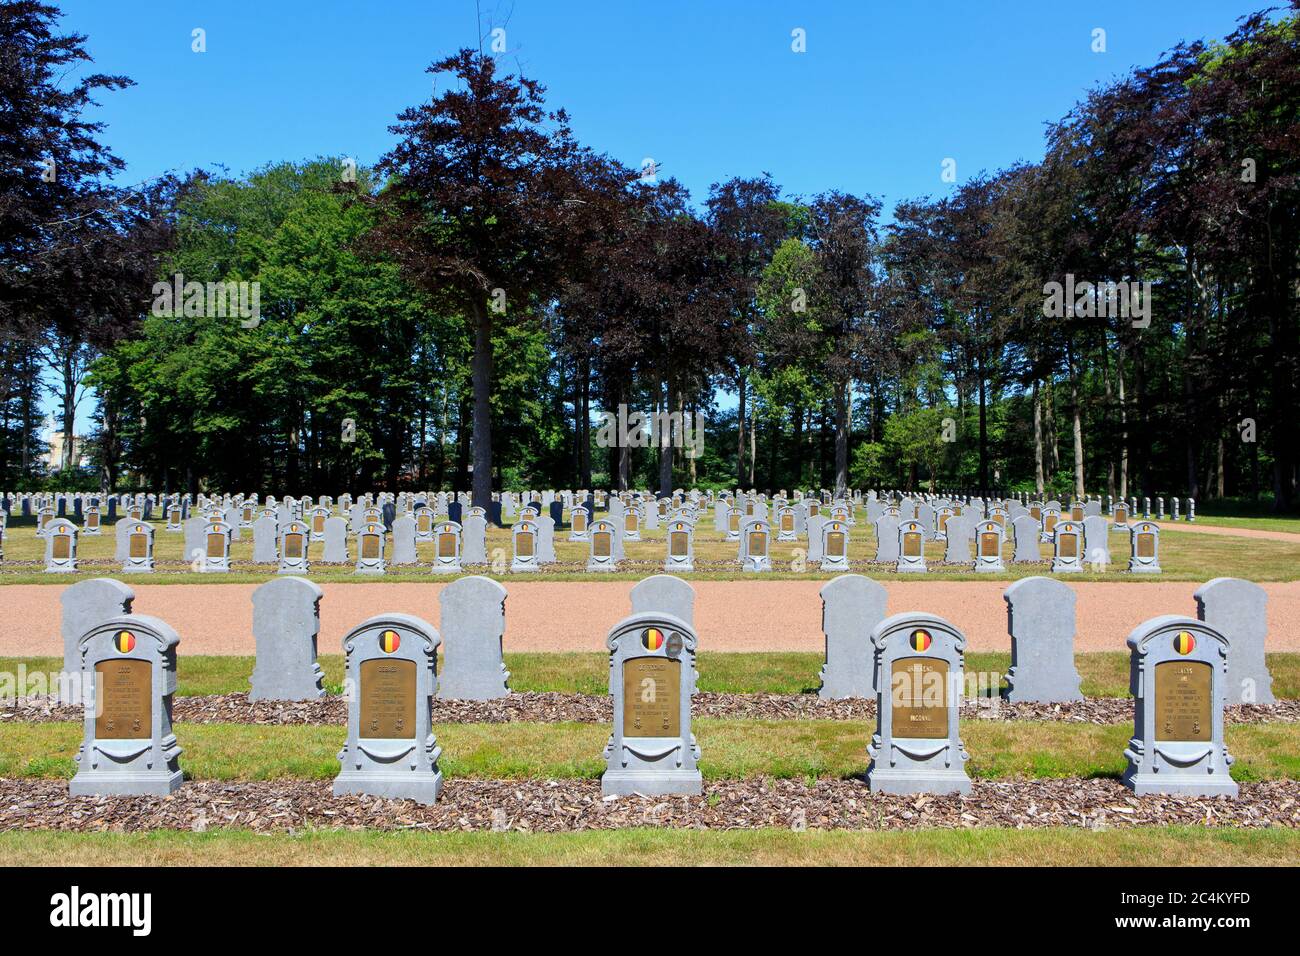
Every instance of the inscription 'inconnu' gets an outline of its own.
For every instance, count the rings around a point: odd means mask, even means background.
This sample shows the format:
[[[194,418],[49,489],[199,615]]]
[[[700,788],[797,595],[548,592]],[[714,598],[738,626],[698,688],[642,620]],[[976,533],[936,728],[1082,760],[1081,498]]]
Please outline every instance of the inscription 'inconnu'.
[[[641,657],[625,661],[623,665],[623,735],[628,736],[653,737],[680,737],[680,660],[659,657]]]
[[[942,738],[948,736],[948,682],[949,668],[947,660],[916,657],[908,657],[894,660],[891,670],[891,731],[893,736],[909,738]]]

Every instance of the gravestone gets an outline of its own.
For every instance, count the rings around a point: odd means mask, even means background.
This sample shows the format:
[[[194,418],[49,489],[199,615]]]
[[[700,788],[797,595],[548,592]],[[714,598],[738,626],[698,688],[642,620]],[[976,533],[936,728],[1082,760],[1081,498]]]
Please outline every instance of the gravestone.
[[[441,752],[432,730],[431,703],[437,688],[436,654],[440,638],[433,626],[411,615],[392,613],[375,616],[361,623],[344,637],[345,685],[349,689],[347,741],[338,756],[342,768],[333,785],[334,795],[359,794],[398,799],[411,799],[422,804],[434,804],[443,784],[438,762]]]
[[[554,523],[551,517],[545,513],[533,519],[537,527],[537,538],[538,564],[553,564],[557,561],[554,544]]]
[[[898,538],[898,557],[895,570],[902,573],[926,573],[927,569],[924,552],[925,534],[924,528],[917,520],[903,520],[899,525]],[[969,553],[969,546],[967,542],[967,553]],[[950,531],[949,537],[950,541],[952,536]]]
[[[45,573],[75,573],[77,569],[77,526],[71,521],[65,518],[56,518],[46,525],[45,558]]]
[[[693,571],[693,542],[694,526],[689,522],[679,519],[669,520],[666,526],[666,556],[664,566],[664,571],[677,571],[688,572]]]
[[[976,536],[975,559],[973,570],[977,572],[1002,572],[1006,570],[1002,560],[1003,528],[1001,524],[993,519],[979,522],[975,529]]]
[[[454,522],[446,521],[438,523],[435,527],[434,538],[435,553],[432,568],[432,573],[461,573],[463,569],[461,562],[461,526]]]
[[[220,519],[205,521],[204,532],[204,550],[201,558],[196,561],[196,570],[205,573],[227,573],[230,569],[230,525]]]
[[[411,514],[404,514],[394,517],[391,522],[392,534],[392,552],[391,565],[410,565],[418,563],[418,557],[416,541],[416,520]]]
[[[510,568],[510,572],[532,572],[538,570],[538,526],[531,518],[524,518],[515,522],[512,528],[513,556]]]
[[[1036,563],[1042,560],[1039,546],[1040,542],[1039,521],[1026,513],[1012,520],[1012,527],[1014,539],[1013,563]]]
[[[308,574],[310,569],[309,560],[310,529],[308,524],[295,519],[288,522],[281,529],[279,550],[280,556],[277,573],[291,575]]]
[[[86,509],[84,516],[84,522],[82,534],[89,536],[98,536],[102,533],[101,522],[101,515],[98,506],[92,505]]]
[[[64,588],[60,597],[61,609],[61,632],[64,662],[57,693],[60,704],[77,706],[84,700],[79,643],[82,636],[104,621],[131,614],[134,597],[134,591],[125,584],[110,578],[96,578],[76,582]]]
[[[641,580],[631,590],[631,614],[654,613],[664,613],[681,620],[694,629],[695,589],[687,582],[670,574],[656,574]]]
[[[582,505],[572,509],[570,517],[571,521],[570,533],[568,539],[570,541],[588,541],[590,510]]]
[[[822,538],[820,571],[848,571],[850,566],[848,557],[849,533],[847,521],[832,519],[822,524]]]
[[[325,519],[323,537],[323,551],[320,561],[326,564],[348,564],[350,560],[347,541],[348,533],[348,520],[340,515],[333,515]],[[253,534],[256,542],[256,526]]]
[[[770,525],[765,518],[749,518],[742,527],[741,552],[742,572],[755,573],[771,571],[772,567],[769,551]]]
[[[820,672],[821,685],[817,693],[824,699],[869,698],[875,695],[873,651],[870,642],[871,630],[885,618],[887,593],[882,585],[862,575],[844,574],[835,578],[822,587],[819,593],[823,603],[822,626],[825,640],[825,660]]]
[[[776,509],[777,540],[782,542],[795,541],[797,537],[796,509],[789,506],[783,506]]]
[[[1083,700],[1080,690],[1081,678],[1074,664],[1074,639],[1076,631],[1076,596],[1072,589],[1060,581],[1040,575],[1019,580],[1005,590],[1003,596],[1007,604],[1008,628],[1012,643],[1011,664],[1007,676],[1008,688],[1002,694],[1010,702],[1030,701],[1051,703]]]
[[[943,618],[909,611],[884,619],[871,631],[875,672],[880,675],[877,690],[877,727],[868,748],[871,759],[866,776],[870,790],[901,794],[923,793],[944,794],[969,792],[972,784],[964,769],[969,756],[959,735],[958,715],[961,690],[964,686],[964,635]]]
[[[1105,517],[1097,516],[1086,516],[1082,522],[1084,530],[1084,543],[1087,563],[1094,566],[1094,570],[1104,570],[1110,563],[1109,538],[1108,527]]]
[[[1199,587],[1194,594],[1198,609],[1197,618],[1223,635],[1229,643],[1227,675],[1223,690],[1224,703],[1228,705],[1247,704],[1275,704],[1276,700],[1271,690],[1272,678],[1266,665],[1265,646],[1268,631],[1267,614],[1267,592],[1256,583],[1220,576]]]
[[[124,519],[118,525],[126,525],[126,542],[125,555],[122,561],[121,569],[122,573],[152,573],[154,569],[154,529],[152,525],[143,521],[135,522]]]
[[[1052,573],[1071,573],[1082,572],[1083,549],[1084,545],[1082,524],[1071,521],[1060,521],[1055,524],[1053,535],[1054,556],[1051,568]]]
[[[487,564],[486,541],[486,519],[481,515],[472,511],[466,516],[462,526],[461,561],[463,565]]]
[[[323,671],[318,662],[319,607],[323,592],[316,584],[300,576],[271,579],[252,593],[253,615],[253,632],[256,648],[256,659],[251,678],[250,700],[278,700],[293,701],[317,699],[325,696]]]
[[[437,696],[444,699],[489,700],[509,696],[508,673],[503,661],[506,589],[496,581],[482,576],[461,577],[443,588],[439,596],[441,612],[439,630],[443,640],[443,672],[438,683]]]
[[[589,554],[586,570],[591,572],[617,571],[617,528],[609,519],[597,519],[590,526]]]
[[[896,563],[898,559],[898,533],[899,521],[897,517],[889,514],[883,514],[873,523],[877,540],[877,547],[874,561],[878,563]]]
[[[1166,615],[1150,619],[1130,632],[1130,690],[1135,700],[1134,732],[1123,755],[1129,760],[1121,781],[1137,794],[1175,794],[1193,796],[1238,795],[1238,787],[1229,774],[1234,759],[1225,746],[1223,734],[1224,687],[1230,650],[1228,639],[1208,624],[1185,617]]]
[[[381,522],[366,522],[357,534],[357,559],[354,573],[385,575],[385,529]]]
[[[637,794],[651,796],[674,794],[700,795],[703,781],[698,766],[700,753],[690,726],[690,705],[695,686],[696,634],[687,622],[661,611],[631,614],[611,630],[606,643],[610,650],[610,692],[613,697],[614,728],[604,752],[607,768],[601,779],[604,796]]]
[[[957,564],[968,564],[972,561],[971,552],[971,539],[974,526],[974,518],[968,514],[954,514],[948,518],[945,527],[945,542],[944,563]]]
[[[68,787],[71,796],[142,795],[165,796],[178,790],[183,779],[178,760],[182,752],[171,726],[172,699],[176,686],[176,649],[180,638],[170,626],[154,616],[124,615],[96,623],[78,639],[78,660],[84,688],[83,740],[76,755],[77,770]]]
[[[1159,538],[1160,530],[1157,524],[1147,521],[1139,521],[1130,526],[1130,559],[1128,571],[1132,573],[1162,573],[1159,563]]]

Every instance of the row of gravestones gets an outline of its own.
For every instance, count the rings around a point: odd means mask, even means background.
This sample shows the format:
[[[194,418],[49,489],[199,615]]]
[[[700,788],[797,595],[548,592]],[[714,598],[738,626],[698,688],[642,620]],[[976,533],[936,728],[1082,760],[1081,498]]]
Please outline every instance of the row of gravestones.
[[[885,604],[878,584],[844,575],[823,589],[827,644],[824,692],[845,655],[862,667],[861,633],[875,619],[867,640],[877,713],[866,778],[871,788],[894,793],[968,793],[967,752],[959,734],[958,711],[963,688],[965,636],[943,617],[911,612],[878,619]],[[1223,730],[1224,693],[1233,680],[1233,634],[1259,626],[1260,597],[1245,583],[1220,578],[1197,591],[1201,620],[1167,615],[1148,620],[1130,633],[1131,689],[1137,703],[1123,781],[1137,792],[1236,796]],[[180,752],[170,721],[179,637],[163,620],[130,613],[129,588],[106,579],[99,582],[116,616],[92,621],[75,641],[76,665],[86,691],[83,738],[70,791],[75,795],[171,793],[181,785]],[[605,747],[604,794],[700,794],[699,747],[690,728],[690,703],[697,681],[692,588],[678,579],[657,575],[633,591],[633,613],[609,631],[610,690],[614,703],[613,731]],[[431,625],[409,614],[381,614],[364,622],[344,636],[349,729],[333,791],[434,802],[441,788],[440,750],[432,732],[431,703],[439,688],[435,656],[442,637]],[[264,585],[254,603],[259,616],[257,680],[273,644],[296,643],[298,652],[266,666],[301,672],[311,693],[320,693],[320,675],[313,656],[321,593],[309,581],[282,579]],[[505,589],[481,577],[447,587],[458,600],[443,600],[444,629],[448,616],[475,622],[490,694],[503,694],[507,677],[500,651]],[[1063,660],[1061,631],[1073,629],[1072,600],[1051,579],[1028,579],[1007,590],[1013,640],[1022,642],[1038,621]],[[1013,654],[1014,694],[1050,668],[1018,649]],[[104,609],[88,610],[84,588],[65,610],[65,630]],[[311,632],[310,641],[284,642],[293,631]]]
[[[1237,796],[1223,732],[1224,687],[1229,679],[1230,639],[1204,621],[1168,615],[1145,621],[1129,635],[1135,717],[1123,781],[1136,792]],[[432,730],[432,701],[438,690],[436,664],[440,633],[417,616],[384,613],[366,620],[344,636],[349,723],[333,793],[371,795],[433,803],[441,792],[440,749]],[[82,676],[91,674],[77,772],[70,785],[72,795],[168,794],[181,786],[180,751],[170,721],[179,637],[165,622],[151,616],[127,614],[93,624],[76,642]],[[967,793],[972,787],[964,766],[970,758],[959,732],[958,709],[964,682],[965,635],[942,617],[908,611],[879,621],[868,635],[876,684],[876,728],[868,746],[867,781],[870,789],[893,793]],[[691,699],[696,683],[697,636],[692,622],[663,608],[637,609],[607,634],[614,727],[605,748],[602,792],[608,795],[701,794],[700,749],[691,728]]]
[[[434,696],[481,700],[506,696],[508,676],[502,657],[506,589],[491,579],[471,576],[450,584],[441,592],[441,629],[409,614],[383,613],[364,621],[343,637],[348,723],[335,794],[360,793],[432,803],[441,791],[440,749],[432,732],[431,707]],[[133,613],[134,592],[121,581],[98,579],[75,584],[62,595],[66,667],[60,695],[74,688],[84,711],[83,735],[69,792],[75,796],[170,794],[181,786],[180,748],[171,723],[172,701],[176,688],[178,633],[158,617]],[[608,792],[630,792],[626,787],[648,779],[675,792],[699,792],[698,749],[690,732],[690,701],[696,679],[692,589],[682,581],[661,576],[646,580],[632,590],[632,614],[610,632],[611,669],[633,683],[637,701],[628,729],[647,738],[638,747],[623,739],[621,719],[609,744]],[[253,595],[257,661],[252,677],[252,699],[308,699],[325,694],[315,651],[322,591],[306,579],[280,578],[261,586]],[[449,635],[443,675],[437,674],[437,652],[443,634]],[[622,660],[653,655],[655,661],[633,660],[624,675]],[[669,730],[680,731],[672,746],[665,741]],[[633,655],[638,638],[646,654]]]

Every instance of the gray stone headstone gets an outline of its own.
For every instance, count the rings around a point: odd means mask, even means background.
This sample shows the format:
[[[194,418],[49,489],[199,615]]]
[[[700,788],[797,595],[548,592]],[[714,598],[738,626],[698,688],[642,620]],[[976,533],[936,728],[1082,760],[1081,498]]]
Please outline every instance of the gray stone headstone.
[[[821,685],[817,693],[824,699],[869,698],[875,695],[873,651],[870,642],[871,631],[886,615],[887,591],[882,585],[862,575],[844,574],[835,578],[822,587],[819,593],[823,603],[822,625],[825,639],[825,661],[820,672]]]
[[[877,543],[875,562],[894,564],[898,559],[898,533],[899,521],[898,517],[888,514],[883,514],[873,522]]]
[[[1108,523],[1104,517],[1097,515],[1091,515],[1084,518],[1083,523],[1086,556],[1085,560],[1090,565],[1108,566],[1111,561],[1109,546],[1109,534]]]
[[[1012,559],[1013,563],[1036,563],[1042,561],[1040,549],[1040,523],[1030,515],[1026,514],[1015,518],[1012,522],[1012,527],[1014,538],[1014,549]]]
[[[909,611],[884,619],[871,631],[875,670],[880,676],[877,688],[877,727],[868,748],[871,759],[866,776],[870,790],[901,794],[925,793],[944,794],[969,792],[972,786],[964,768],[969,756],[959,735],[960,690],[964,687],[964,635],[944,618]]]
[[[432,804],[436,801],[444,779],[437,763],[441,753],[432,730],[431,703],[437,688],[436,653],[440,638],[433,626],[411,615],[391,613],[375,616],[361,623],[344,637],[345,679],[349,691],[347,740],[338,757],[342,768],[333,785],[334,795],[360,794]]]
[[[972,560],[971,545],[974,523],[970,514],[965,512],[960,515],[954,515],[948,518],[945,529],[946,536],[944,558],[944,563],[961,564],[970,564]]]
[[[197,515],[186,520],[183,527],[185,553],[183,558],[188,564],[203,556],[206,552],[205,530],[208,522],[204,517]],[[278,560],[274,557],[272,561]]]
[[[64,652],[64,668],[58,690],[59,703],[67,705],[79,705],[83,699],[78,642],[82,636],[104,621],[131,614],[134,595],[133,589],[121,582],[110,578],[95,578],[74,583],[63,589],[60,598],[61,608],[61,633]]]
[[[1165,615],[1148,620],[1130,632],[1130,690],[1135,699],[1134,732],[1124,753],[1129,762],[1121,780],[1137,794],[1172,794],[1192,796],[1238,795],[1238,787],[1229,774],[1233,759],[1225,746],[1223,723],[1224,689],[1230,652],[1228,639],[1209,624],[1184,617]]]
[[[641,580],[631,589],[631,607],[633,615],[660,612],[684,621],[694,629],[695,589],[687,582],[670,574],[656,574]]]
[[[610,692],[613,697],[614,728],[605,749],[606,770],[601,779],[604,796],[637,794],[649,796],[676,794],[697,795],[702,792],[702,779],[698,766],[700,752],[691,729],[691,698],[694,692],[697,642],[694,630],[684,620],[659,612],[634,614],[615,625],[606,640],[610,651]]]
[[[391,519],[392,535],[392,550],[391,565],[409,565],[418,563],[418,556],[416,544],[416,520],[412,515],[404,514]]]
[[[1267,616],[1267,592],[1257,584],[1241,579],[1222,577],[1209,581],[1194,592],[1198,610],[1197,617],[1223,635],[1229,642],[1227,677],[1224,686],[1224,703],[1228,705],[1247,704],[1275,704],[1276,700],[1271,690],[1272,678],[1266,666],[1265,646],[1268,629]]]
[[[253,522],[253,532],[254,550],[253,559],[254,563],[279,563],[279,558],[277,541],[278,533],[278,525],[275,518],[268,516],[260,516]],[[188,552],[189,526],[189,521],[186,525],[187,547]]]
[[[323,552],[320,561],[327,564],[345,564],[350,562],[347,539],[348,533],[348,520],[340,516],[335,515],[328,518],[324,521]]]
[[[486,564],[488,560],[486,550],[486,521],[484,517],[471,513],[467,513],[462,526],[461,564]]]
[[[460,578],[443,588],[439,596],[441,611],[439,631],[443,639],[443,671],[438,684],[437,696],[444,699],[489,700],[509,696],[508,673],[503,662],[504,607],[508,591],[499,583],[484,576],[470,576]]]
[[[322,670],[317,661],[317,638],[319,631],[319,604],[324,592],[315,584],[302,577],[282,577],[266,582],[253,592],[253,632],[256,644],[256,660],[251,679],[250,700],[309,700],[325,696]]]
[[[1005,590],[1003,596],[1007,604],[1008,629],[1012,642],[1011,666],[1007,675],[1008,688],[1003,695],[1008,701],[1061,702],[1083,700],[1080,690],[1081,678],[1074,663],[1074,638],[1076,631],[1076,595],[1072,589],[1060,581],[1040,575],[1019,580]]]
[[[79,668],[85,686],[83,740],[76,755],[77,770],[68,787],[71,796],[155,795],[165,796],[176,791],[183,780],[178,758],[182,754],[171,726],[171,699],[176,687],[176,649],[180,636],[160,618],[142,615],[124,615],[94,624],[78,641]]]

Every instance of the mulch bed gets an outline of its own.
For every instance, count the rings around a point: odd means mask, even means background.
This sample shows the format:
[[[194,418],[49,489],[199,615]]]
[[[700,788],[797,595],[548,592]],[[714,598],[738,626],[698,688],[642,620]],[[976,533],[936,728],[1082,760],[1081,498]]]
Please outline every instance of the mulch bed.
[[[862,779],[805,782],[765,779],[707,782],[703,797],[602,798],[598,780],[447,781],[437,805],[426,807],[409,801],[360,796],[333,797],[329,781],[188,782],[171,797],[69,797],[66,781],[0,779],[0,830],[49,830],[95,832],[130,832],[160,829],[200,831],[216,828],[239,828],[262,832],[295,832],[307,828],[451,831],[502,830],[553,832],[644,827],[728,830],[752,828],[894,830],[989,827],[1102,829],[1175,824],[1255,828],[1300,826],[1300,791],[1293,780],[1240,785],[1240,799],[1134,795],[1115,780],[1075,779],[976,781],[970,796],[896,796],[870,792]]]
[[[578,722],[583,723],[612,723],[612,704],[610,696],[547,693],[513,693],[502,699],[478,702],[434,699],[433,714],[434,723]],[[247,692],[174,698],[173,720],[178,723],[232,723],[277,725],[346,723],[347,705],[343,696],[333,695],[310,702],[249,701]],[[874,719],[876,701],[866,699],[824,700],[814,695],[702,693],[695,695],[692,711],[694,717],[777,720],[793,719],[854,720]],[[1101,724],[1126,723],[1133,719],[1133,700],[1126,698],[1094,698],[1079,702],[1054,704],[1007,703],[998,699],[962,702],[961,715],[964,719],[1033,720]],[[7,721],[42,723],[83,720],[81,708],[54,705],[49,697],[37,697],[0,707],[0,725]],[[1288,723],[1300,721],[1300,700],[1285,700],[1273,705],[1234,705],[1224,708],[1227,723]]]

